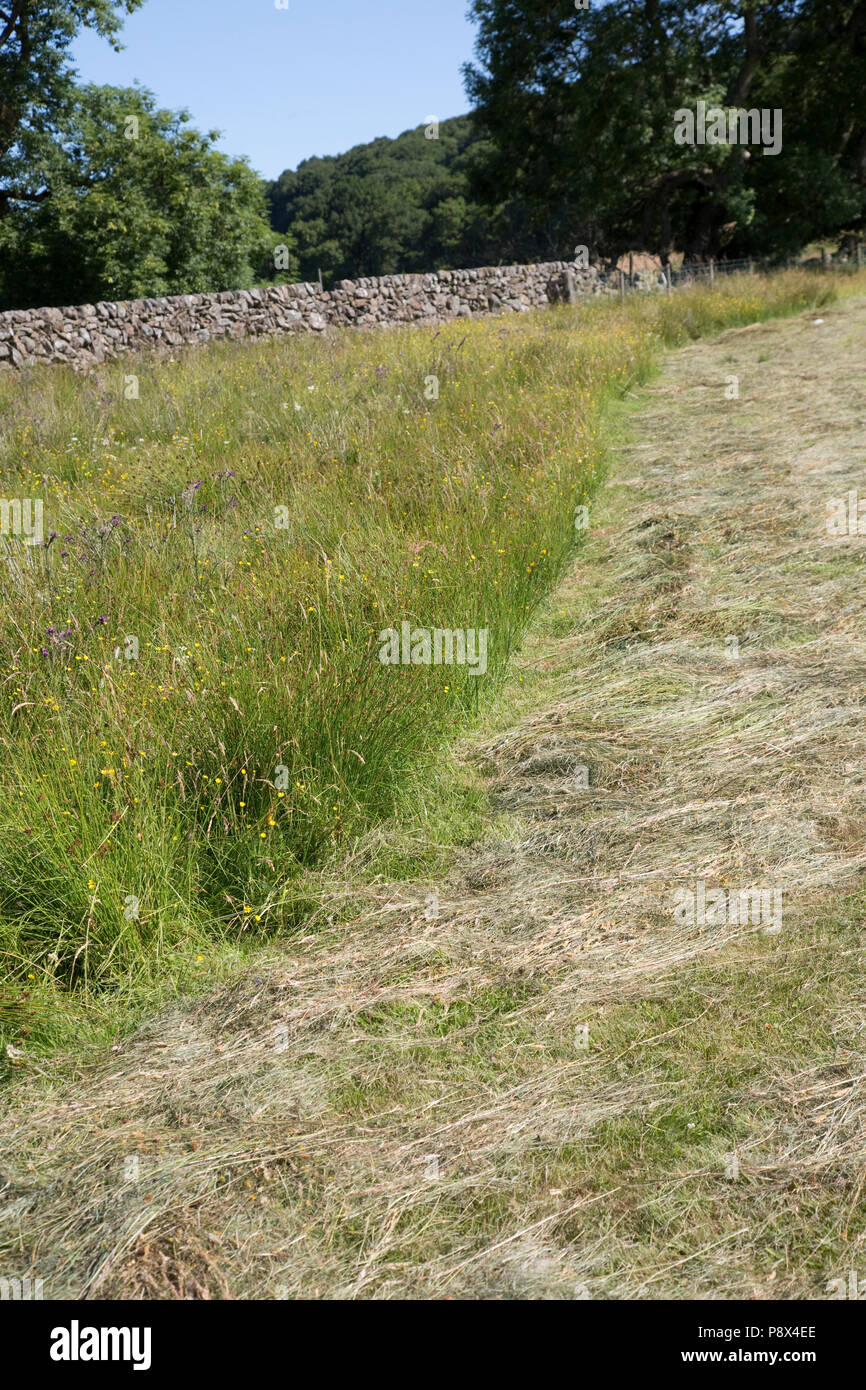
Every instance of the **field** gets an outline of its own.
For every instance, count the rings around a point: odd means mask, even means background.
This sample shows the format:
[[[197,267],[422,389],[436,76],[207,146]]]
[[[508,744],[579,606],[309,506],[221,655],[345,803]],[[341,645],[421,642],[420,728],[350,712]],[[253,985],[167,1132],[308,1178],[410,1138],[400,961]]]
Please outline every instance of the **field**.
[[[175,362],[131,359],[86,382],[56,372],[0,381],[1,493],[44,501],[44,545],[11,544],[3,574],[0,940],[11,1184],[0,1249],[12,1273],[44,1272],[48,1296],[179,1297],[654,1297],[812,1296],[862,1248],[862,933],[856,878],[863,856],[856,791],[840,803],[836,762],[857,757],[856,658],[849,641],[859,591],[858,551],[823,553],[824,495],[853,487],[863,300],[839,303],[825,278],[794,273],[661,296],[439,328],[207,349]],[[649,884],[777,881],[797,902],[782,937],[676,932]],[[462,666],[382,665],[380,633],[411,626],[489,632],[487,674]],[[816,359],[816,308],[837,333]],[[831,661],[826,613],[848,613]],[[586,764],[590,782],[576,802],[574,769]]]
[[[0,388],[3,496],[43,500],[43,546],[8,537],[3,587],[0,946],[8,976],[27,994],[20,1018],[7,1000],[13,1044],[53,1026],[56,1001],[191,975],[220,944],[289,931],[310,914],[309,873],[392,814],[408,788],[415,807],[441,741],[474,717],[482,692],[498,681],[533,609],[558,576],[575,540],[574,510],[591,495],[603,466],[597,423],[605,401],[647,376],[659,345],[804,303],[825,287],[796,278],[772,287],[741,285],[727,294],[632,304],[627,315],[606,308],[407,332],[220,348],[175,362],[122,364],[85,383],[68,374],[37,373],[24,385],[8,376]],[[460,668],[382,666],[377,635],[407,620],[421,628],[489,629],[487,680]]]

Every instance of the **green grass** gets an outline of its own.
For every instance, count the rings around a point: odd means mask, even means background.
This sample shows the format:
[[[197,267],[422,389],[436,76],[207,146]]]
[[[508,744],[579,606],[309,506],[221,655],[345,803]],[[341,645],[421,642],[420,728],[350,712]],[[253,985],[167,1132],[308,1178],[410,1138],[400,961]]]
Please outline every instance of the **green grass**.
[[[590,501],[605,469],[604,441],[610,405],[653,371],[662,349],[733,326],[823,303],[835,292],[814,276],[792,273],[681,293],[438,328],[212,347],[171,362],[131,357],[84,381],[59,368],[0,380],[0,495],[43,501],[45,544],[32,548],[9,539],[2,569],[0,843],[0,955],[6,980],[0,1014],[3,1041],[55,1047],[72,1027],[116,1025],[150,1001],[230,971],[255,941],[296,930],[316,904],[315,873],[395,814],[415,829],[387,869],[418,869],[441,841],[470,836],[484,814],[477,788],[442,789],[440,754],[495,693],[534,610],[555,583],[575,544],[574,508]],[[377,658],[381,629],[417,626],[489,630],[489,670],[482,680],[461,667],[383,666]]]

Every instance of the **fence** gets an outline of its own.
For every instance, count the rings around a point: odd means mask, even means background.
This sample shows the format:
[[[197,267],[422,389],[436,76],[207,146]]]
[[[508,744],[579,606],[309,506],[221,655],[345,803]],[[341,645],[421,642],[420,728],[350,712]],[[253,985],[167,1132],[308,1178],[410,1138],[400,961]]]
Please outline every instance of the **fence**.
[[[729,260],[710,259],[706,264],[690,263],[679,268],[669,266],[665,269],[647,271],[619,270],[621,296],[635,290],[650,287],[670,290],[704,282],[712,285],[718,277],[800,267],[814,271],[828,272],[835,271],[850,273],[866,265],[866,244],[858,243],[846,258],[832,257],[822,248],[820,256],[804,261],[793,258],[758,261],[752,258]]]

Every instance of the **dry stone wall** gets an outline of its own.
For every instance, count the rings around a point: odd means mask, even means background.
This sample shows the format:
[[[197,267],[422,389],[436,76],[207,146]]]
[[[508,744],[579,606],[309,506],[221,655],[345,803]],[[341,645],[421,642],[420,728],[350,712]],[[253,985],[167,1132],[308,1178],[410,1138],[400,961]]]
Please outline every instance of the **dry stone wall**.
[[[21,369],[40,363],[65,363],[80,371],[125,354],[153,348],[168,352],[222,338],[237,339],[309,332],[322,333],[331,327],[366,327],[416,323],[438,323],[455,318],[528,311],[560,300],[572,302],[589,295],[618,293],[618,280],[607,279],[594,268],[577,268],[563,261],[543,264],[444,271],[420,275],[396,275],[339,282],[329,291],[308,283],[253,289],[0,313],[0,369]]]

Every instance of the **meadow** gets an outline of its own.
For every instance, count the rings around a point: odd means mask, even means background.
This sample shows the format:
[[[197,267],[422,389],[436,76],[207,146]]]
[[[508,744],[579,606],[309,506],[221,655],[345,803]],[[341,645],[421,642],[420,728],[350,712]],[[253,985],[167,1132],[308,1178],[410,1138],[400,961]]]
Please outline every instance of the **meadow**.
[[[253,944],[298,930],[320,904],[317,874],[390,819],[412,821],[434,842],[444,837],[435,773],[439,751],[474,722],[499,683],[535,609],[557,580],[581,535],[574,518],[604,480],[608,408],[653,372],[663,350],[704,335],[828,302],[835,289],[822,277],[792,271],[771,278],[743,277],[717,287],[436,327],[210,346],[179,358],[127,358],[83,379],[58,368],[0,376],[0,496],[43,502],[43,544],[2,536],[0,668],[0,951],[4,979],[0,1031],[4,1044],[48,1050],[88,1021],[131,1019],[145,1006],[206,979]],[[430,629],[488,630],[488,666],[483,680],[462,666],[382,665],[379,634],[404,622]],[[359,858],[359,873],[381,871],[374,854]]]

